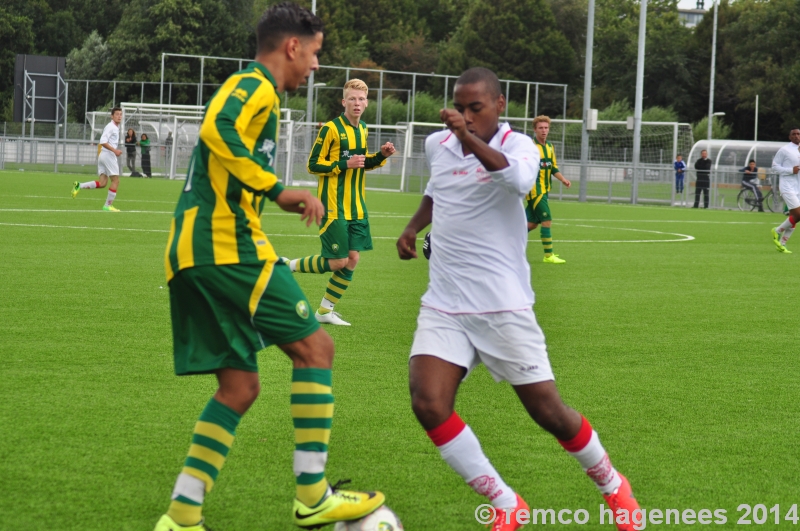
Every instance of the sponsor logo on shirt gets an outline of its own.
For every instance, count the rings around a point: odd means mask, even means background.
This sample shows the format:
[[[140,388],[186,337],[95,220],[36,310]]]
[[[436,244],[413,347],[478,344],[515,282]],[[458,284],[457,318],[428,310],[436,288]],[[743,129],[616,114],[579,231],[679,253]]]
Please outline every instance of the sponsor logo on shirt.
[[[482,183],[487,183],[491,181],[491,177],[486,170],[482,167],[478,167],[476,171],[477,178],[477,182]]]
[[[262,145],[257,151],[266,155],[268,159],[269,166],[274,167],[274,161],[275,153],[274,153],[276,145],[274,141],[269,138],[265,138]]]
[[[548,169],[552,168],[553,165],[551,161],[543,160],[541,160],[540,163],[540,168],[543,169]]]
[[[346,133],[340,133],[340,140],[346,140],[347,138],[347,137]]]

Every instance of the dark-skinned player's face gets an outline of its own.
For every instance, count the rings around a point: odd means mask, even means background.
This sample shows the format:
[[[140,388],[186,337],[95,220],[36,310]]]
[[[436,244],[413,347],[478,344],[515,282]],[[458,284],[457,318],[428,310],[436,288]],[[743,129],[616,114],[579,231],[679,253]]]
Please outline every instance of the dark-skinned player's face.
[[[505,99],[502,95],[494,96],[483,81],[470,84],[456,84],[454,92],[454,107],[464,118],[467,130],[474,134],[483,141],[488,143],[497,131],[499,118],[505,109]]]
[[[800,129],[793,129],[790,133],[790,134],[789,138],[791,142],[796,144],[800,144]]]

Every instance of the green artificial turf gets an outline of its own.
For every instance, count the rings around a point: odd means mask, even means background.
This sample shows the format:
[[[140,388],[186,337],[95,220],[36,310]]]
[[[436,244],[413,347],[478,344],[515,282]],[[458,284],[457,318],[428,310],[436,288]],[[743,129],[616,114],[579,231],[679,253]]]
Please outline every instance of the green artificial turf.
[[[644,509],[726,509],[728,524],[705,527],[734,528],[740,504],[780,505],[781,518],[800,498],[797,491],[799,366],[797,349],[800,251],[791,255],[776,253],[768,230],[783,220],[783,215],[551,201],[555,250],[567,263],[560,266],[544,264],[537,232],[528,248],[538,318],[545,334],[562,397],[593,423],[617,468],[629,478]],[[0,171],[0,530],[149,531],[165,508],[189,445],[193,424],[215,388],[213,376],[177,378],[173,374],[168,296],[162,253],[181,182],[122,178],[116,203],[121,214],[101,212],[106,190],[85,190],[73,201],[68,194],[74,175]],[[410,531],[460,531],[481,529],[472,515],[482,500],[447,466],[412,415],[407,389],[407,360],[421,295],[427,284],[426,261],[400,262],[393,244],[420,200],[418,194],[368,193],[375,251],[363,254],[352,283],[337,308],[353,327],[327,327],[337,344],[334,377],[335,410],[328,474],[331,480],[351,478],[353,488],[380,489]],[[231,454],[205,506],[206,518],[215,531],[290,530],[294,479],[292,471],[293,430],[289,411],[290,361],[274,347],[260,353],[262,395],[241,423]],[[562,528],[599,529],[600,495],[574,460],[528,418],[509,386],[496,384],[481,367],[462,386],[456,410],[471,425],[498,471],[533,507],[590,511],[589,524]],[[320,252],[316,230],[269,204],[262,222],[280,256],[298,257]],[[295,275],[314,307],[324,293],[328,275]],[[770,515],[768,529],[795,527]],[[647,526],[692,529],[700,525]],[[633,240],[684,240],[639,243]]]

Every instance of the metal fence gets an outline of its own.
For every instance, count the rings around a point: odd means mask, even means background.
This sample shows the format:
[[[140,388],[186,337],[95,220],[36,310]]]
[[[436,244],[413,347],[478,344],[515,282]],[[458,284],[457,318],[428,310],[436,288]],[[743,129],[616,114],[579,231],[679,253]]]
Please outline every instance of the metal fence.
[[[368,147],[370,152],[377,152],[383,143],[392,142],[398,152],[384,166],[367,174],[368,189],[422,193],[430,176],[424,153],[424,141],[428,134],[442,128],[441,124],[408,123],[391,126],[369,126]],[[81,132],[70,125],[71,134],[65,139],[20,136],[7,133],[0,137],[0,169],[96,174],[97,142],[73,138]],[[284,184],[298,186],[316,186],[317,177],[306,172],[308,155],[320,127],[318,123],[282,120],[275,168]],[[690,168],[686,172],[683,193],[677,192],[671,152],[665,161],[640,164],[636,203],[690,207],[694,204],[696,172]],[[588,200],[593,201],[633,203],[633,164],[629,161],[591,160],[588,169]],[[180,178],[186,174],[195,141],[188,141],[167,145],[153,142],[150,152],[153,177],[169,177],[169,160],[174,156],[175,164],[173,175]],[[736,208],[736,200],[741,188],[742,173],[732,166],[712,170],[710,175],[709,208]],[[560,139],[558,128],[552,128],[551,136],[557,151],[566,154],[559,162],[560,171],[575,184],[568,189],[557,180],[553,180],[552,199],[577,200],[580,162],[572,152],[566,134]],[[772,175],[768,172],[761,174],[764,195],[771,190]],[[132,172],[125,165],[127,156],[123,145],[120,166],[126,176]],[[137,148],[136,169],[141,173],[141,154]],[[517,123],[513,128],[523,130],[525,125]],[[702,197],[699,206],[705,206]]]

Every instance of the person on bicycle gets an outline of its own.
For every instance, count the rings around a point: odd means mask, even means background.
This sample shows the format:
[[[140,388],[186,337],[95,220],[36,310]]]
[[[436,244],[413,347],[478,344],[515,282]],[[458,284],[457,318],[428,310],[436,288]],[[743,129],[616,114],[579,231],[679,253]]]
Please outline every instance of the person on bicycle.
[[[743,173],[742,180],[742,188],[751,190],[755,194],[758,204],[758,212],[764,212],[763,203],[763,196],[758,185],[758,169],[755,160],[751,159],[746,167],[739,171]]]

